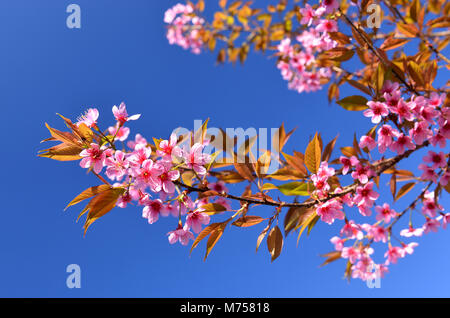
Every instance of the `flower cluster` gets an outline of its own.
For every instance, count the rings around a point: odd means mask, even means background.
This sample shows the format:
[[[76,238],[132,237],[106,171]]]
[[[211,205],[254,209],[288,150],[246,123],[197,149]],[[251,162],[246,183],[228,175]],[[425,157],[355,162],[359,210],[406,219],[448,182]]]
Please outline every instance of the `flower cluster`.
[[[418,243],[414,242],[406,243],[399,240],[400,246],[393,246],[391,239],[392,224],[404,213],[398,213],[386,203],[374,206],[380,194],[375,191],[372,179],[377,175],[374,167],[365,159],[354,156],[340,156],[339,161],[342,167],[340,171],[343,176],[350,172],[356,187],[354,195],[346,194],[345,197],[335,198],[317,206],[317,213],[324,222],[333,223],[334,219],[344,219],[343,202],[349,207],[356,207],[362,216],[370,216],[375,206],[376,220],[374,224],[358,223],[345,217],[345,224],[338,236],[333,237],[331,241],[341,256],[350,262],[352,277],[368,280],[383,276],[390,264],[395,264],[397,260],[413,252]],[[383,154],[389,149],[400,156],[408,150],[413,150],[428,143],[436,147],[444,148],[449,137],[449,108],[442,105],[445,96],[432,92],[429,97],[415,96],[408,100],[403,98],[397,83],[386,81],[382,91],[382,99],[375,101],[369,101],[364,116],[369,117],[373,123],[382,126],[360,139],[359,147],[369,152],[376,148]],[[450,213],[444,213],[444,209],[438,202],[435,192],[425,190],[422,197],[422,207],[420,212],[424,219],[423,225],[415,228],[410,218],[409,227],[400,231],[400,236],[405,238],[418,237],[431,232],[437,232],[440,226],[445,229],[450,218]],[[421,180],[446,186],[450,177],[448,169],[448,154],[429,150],[419,167],[422,172]],[[326,198],[331,190],[329,184],[323,185],[325,179],[313,174],[311,178],[316,188],[316,195],[319,199]],[[384,262],[377,264],[373,259],[374,250],[371,246],[372,242],[388,243]],[[351,246],[346,247],[345,243],[351,240],[356,240]],[[368,244],[363,244],[363,239],[367,239]],[[344,190],[337,188],[335,192]],[[388,123],[394,123],[395,128]]]
[[[107,178],[115,182],[114,187],[122,187],[126,189],[117,202],[118,207],[125,208],[129,203],[133,202],[143,207],[142,216],[151,224],[155,223],[161,217],[174,216],[180,220],[175,230],[168,233],[170,243],[179,242],[185,246],[193,236],[191,230],[197,233],[210,221],[209,216],[201,207],[209,202],[208,198],[193,200],[186,191],[182,192],[177,189],[175,184],[180,178],[181,172],[192,171],[198,178],[202,178],[207,172],[206,167],[212,158],[203,151],[208,142],[196,143],[189,147],[179,145],[177,136],[173,133],[168,140],[163,140],[159,142],[157,149],[153,149],[146,139],[137,133],[134,141],[128,141],[126,149],[118,150],[115,146],[115,140],[125,142],[130,132],[130,128],[123,126],[129,121],[138,119],[140,115],[129,116],[124,103],[119,106],[113,106],[113,113],[117,124],[108,129],[109,136],[106,136],[98,130],[97,122],[99,115],[98,109],[90,109],[76,122],[78,126],[82,123],[99,131],[104,136],[101,143],[92,142],[89,148],[84,149],[80,154],[82,158],[79,166],[90,169],[99,175],[104,168]],[[209,184],[210,188],[221,193],[227,189],[221,181]],[[225,199],[220,197],[213,202],[229,208],[229,202]],[[184,225],[181,218],[186,215]]]
[[[191,4],[177,4],[166,11],[164,17],[164,22],[170,25],[167,32],[167,38],[170,44],[174,44],[180,46],[184,49],[190,49],[193,53],[197,54],[201,53],[203,43],[200,37],[199,29],[205,22],[203,19],[195,15],[194,10]]]
[[[325,15],[332,12],[338,5],[338,1],[324,1],[321,6],[314,10],[309,4],[299,10],[302,16],[300,23],[308,28],[295,38],[298,43],[292,43],[291,38],[285,38],[278,46],[278,51],[281,58],[277,65],[281,72],[283,79],[289,81],[289,88],[300,93],[304,91],[309,92],[317,91],[322,87],[321,80],[330,78],[332,73],[330,67],[321,67],[317,65],[316,58],[317,54],[324,51],[329,50],[337,46],[337,42],[330,38],[329,33],[338,31],[337,21],[325,18]]]

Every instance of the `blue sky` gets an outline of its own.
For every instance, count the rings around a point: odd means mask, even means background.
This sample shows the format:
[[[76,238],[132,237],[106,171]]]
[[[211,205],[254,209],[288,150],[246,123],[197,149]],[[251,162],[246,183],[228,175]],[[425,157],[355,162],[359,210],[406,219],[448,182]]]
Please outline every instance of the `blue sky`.
[[[36,157],[37,152],[44,146],[38,142],[48,136],[44,123],[60,129],[64,127],[56,112],[74,119],[88,107],[97,107],[106,123],[112,124],[111,106],[125,101],[131,114],[142,113],[142,119],[130,125],[133,136],[137,131],[148,137],[168,137],[173,128],[180,126],[192,128],[194,119],[209,119],[213,127],[274,128],[285,122],[287,129],[298,128],[285,149],[304,151],[310,136],[319,129],[325,142],[340,134],[337,147],[348,145],[355,131],[359,135],[367,131],[368,121],[359,113],[349,112],[326,102],[326,90],[313,94],[298,94],[288,90],[272,59],[253,53],[245,66],[215,66],[215,56],[211,54],[194,55],[167,44],[162,19],[164,11],[177,1],[42,0],[38,1],[11,0],[0,2],[0,96],[3,118],[0,128],[3,137],[2,158],[2,218],[0,234],[0,296],[5,297],[397,297],[450,296],[450,283],[448,246],[450,238],[446,230],[421,238],[416,253],[393,266],[379,289],[369,289],[363,282],[342,280],[345,264],[342,260],[319,269],[323,260],[319,255],[333,250],[329,238],[337,233],[342,224],[327,225],[320,222],[308,237],[303,237],[297,249],[295,234],[286,239],[282,255],[272,264],[264,242],[259,252],[255,253],[256,238],[264,225],[246,229],[228,228],[206,262],[203,262],[204,243],[189,256],[189,248],[167,243],[166,233],[174,227],[176,221],[166,218],[150,226],[141,216],[141,208],[116,209],[94,224],[83,239],[82,224],[75,221],[81,207],[74,207],[64,212],[63,208],[75,195],[98,181],[74,163],[62,163]],[[82,11],[82,28],[78,30],[66,28],[66,6],[73,2],[79,4]],[[81,270],[81,289],[66,288],[66,266],[79,263]],[[253,212],[266,217],[272,213],[271,208],[258,208]],[[399,201],[398,210],[414,196],[412,192]],[[419,154],[403,167],[414,168],[420,159]],[[447,194],[440,203],[448,209],[450,201]],[[388,203],[391,197],[382,191]],[[382,179],[383,187],[388,180]]]

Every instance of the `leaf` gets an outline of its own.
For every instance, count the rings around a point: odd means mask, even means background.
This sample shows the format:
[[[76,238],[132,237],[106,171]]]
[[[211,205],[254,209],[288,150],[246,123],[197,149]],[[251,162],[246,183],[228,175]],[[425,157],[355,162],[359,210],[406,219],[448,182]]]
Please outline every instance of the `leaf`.
[[[291,180],[297,180],[302,179],[305,175],[295,170],[285,167],[284,167],[269,175],[267,178],[284,181]]]
[[[200,209],[199,211],[206,213],[211,215],[219,213],[226,211],[226,209],[223,205],[216,203],[210,203],[203,205],[198,209]]]
[[[342,147],[340,148],[343,155],[349,157],[349,158],[353,156],[357,156],[357,153],[353,147]]]
[[[367,104],[368,100],[364,97],[363,96],[353,95],[354,96],[349,96],[345,98],[338,101],[337,102],[340,106],[347,110],[352,111],[359,111],[364,110],[368,108]]]
[[[44,157],[60,161],[72,161],[81,159],[83,158],[79,155],[83,148],[66,143],[62,143],[50,148],[38,152],[42,152],[37,155],[40,157]]]
[[[333,150],[335,146],[335,144],[339,135],[337,135],[334,139],[327,144],[323,152],[322,157],[322,161],[328,162],[331,156]]]
[[[395,198],[395,202],[396,201],[400,198],[405,195],[413,189],[416,184],[416,182],[411,182],[402,186],[398,192]]]
[[[343,62],[341,61],[346,61],[352,58],[354,54],[354,51],[346,48],[344,47],[336,47],[325,52],[325,54],[324,54],[326,58],[334,61],[338,61]]]
[[[288,183],[278,186],[277,188],[285,195],[290,196],[294,196],[298,195],[303,196],[309,196],[314,187],[310,184],[301,182],[290,182],[292,183]]]
[[[88,212],[87,218],[84,227],[84,233],[85,235],[87,230],[91,224],[114,208],[119,197],[125,192],[125,188],[111,188],[96,196],[91,200],[81,214]]]
[[[310,172],[315,173],[318,171],[321,161],[321,148],[317,133],[316,133],[313,139],[308,145],[305,152],[305,164],[307,167]]]
[[[85,190],[76,197],[68,204],[64,210],[65,210],[69,207],[79,203],[80,202],[84,200],[97,195],[101,193],[110,189],[111,189],[111,185],[101,184],[103,185],[95,186],[91,187]]]
[[[192,253],[193,249],[206,237],[218,227],[223,223],[213,223],[209,225],[200,232],[194,241],[190,250],[190,253]]]
[[[207,242],[206,253],[204,258],[204,262],[216,244],[223,234],[225,228],[228,222],[229,221],[222,223],[216,228],[212,231]]]
[[[314,220],[317,216],[317,214],[315,210],[310,209],[303,214],[302,215],[301,221],[299,225],[300,226],[301,226],[297,240],[297,247],[301,236],[304,231],[309,225],[310,223],[314,221]]]
[[[283,237],[281,232],[278,226],[274,226],[271,230],[268,235],[267,240],[267,244],[269,252],[271,255],[271,261],[273,262],[280,254],[282,250],[283,244]]]
[[[345,79],[349,84],[358,89],[364,93],[368,95],[371,95],[371,92],[369,88],[361,83],[357,81],[349,79]]]
[[[412,19],[416,22],[418,21],[418,18],[420,10],[420,1],[418,0],[413,0],[413,1],[410,7],[409,12],[410,15]]]
[[[295,152],[294,156],[289,155],[284,153],[282,153],[286,161],[289,165],[291,167],[295,170],[306,176],[307,175],[307,171],[304,165],[304,155],[300,153],[296,152]]]
[[[391,193],[394,199],[395,199],[396,195],[396,185],[397,183],[396,178],[396,174],[394,174],[396,173],[392,174],[392,176],[390,180],[390,187]]]
[[[337,42],[342,45],[350,44],[351,42],[350,38],[346,35],[342,33],[338,32],[328,32],[328,36],[329,35],[331,39],[335,40]]]
[[[234,222],[231,224],[240,227],[248,227],[259,224],[260,223],[265,220],[265,219],[259,216],[253,216],[247,215],[238,219]]]
[[[266,235],[269,229],[270,225],[270,222],[269,225],[266,226],[263,230],[258,237],[257,242],[256,248],[256,252],[257,252],[262,241]]]
[[[419,65],[413,61],[409,61],[407,65],[407,68],[408,72],[412,78],[418,85],[423,86],[424,84],[424,80],[422,75],[422,71]]]
[[[234,166],[236,170],[239,174],[241,176],[245,179],[249,181],[253,181],[254,179],[254,177],[251,170],[250,171],[249,165],[242,163],[235,163]]]
[[[269,190],[277,189],[279,188],[275,185],[270,183],[265,183],[261,188],[262,191]]]
[[[304,208],[291,207],[286,214],[284,220],[284,226],[285,236],[287,236],[297,225],[300,219],[301,214],[307,210]]]
[[[392,37],[388,37],[383,43],[380,48],[386,51],[390,50],[403,46],[411,40],[407,39],[401,39]]]
[[[226,183],[231,183],[229,184],[237,183],[241,182],[245,180],[240,174],[234,171],[228,171],[222,171],[218,174],[216,176],[217,178]]]
[[[341,258],[341,252],[339,251],[334,251],[320,256],[328,258],[319,266],[324,266],[328,264]]]
[[[45,124],[47,128],[50,132],[52,136],[53,137],[57,140],[58,140],[69,145],[77,146],[81,146],[78,143],[76,138],[72,133],[68,132],[63,132],[56,129],[52,128],[46,123]]]
[[[416,36],[419,32],[417,28],[412,24],[397,23],[397,30],[401,33],[405,35],[406,37],[415,38]]]

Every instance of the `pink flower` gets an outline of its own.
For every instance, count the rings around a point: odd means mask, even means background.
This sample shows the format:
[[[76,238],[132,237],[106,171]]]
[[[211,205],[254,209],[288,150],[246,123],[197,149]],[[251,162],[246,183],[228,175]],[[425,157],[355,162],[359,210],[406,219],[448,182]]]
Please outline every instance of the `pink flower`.
[[[424,225],[424,233],[427,234],[431,231],[433,232],[437,232],[439,228],[440,224],[440,222],[439,221],[435,219],[429,218]]]
[[[342,249],[341,256],[342,258],[349,259],[350,263],[354,264],[361,256],[361,254],[360,250],[353,247],[345,247]]]
[[[155,223],[159,218],[159,216],[161,212],[164,208],[163,202],[159,199],[154,199],[156,200],[150,200],[148,201],[143,209],[143,213],[142,215],[143,217],[148,219],[148,223],[151,224]]]
[[[404,229],[400,231],[400,235],[406,237],[410,237],[414,236],[419,237],[423,235],[424,229],[423,228],[419,228],[415,229],[411,226],[410,225],[408,229]]]
[[[442,206],[437,203],[435,199],[435,195],[434,192],[429,192],[427,191],[424,195],[424,197],[422,209],[422,213],[423,213],[431,217],[435,217],[437,214],[437,210],[443,210]]]
[[[412,242],[408,244],[403,244],[403,248],[404,254],[409,254],[409,255],[413,254],[414,250],[414,248],[418,246],[419,244],[415,242]]]
[[[371,170],[369,166],[365,166],[361,164],[358,163],[356,166],[355,172],[354,170],[351,175],[353,179],[358,179],[360,183],[364,184],[368,182],[369,178],[373,175],[373,171]]]
[[[404,120],[411,121],[414,119],[414,115],[411,111],[411,106],[408,102],[407,104],[403,99],[400,99],[396,106],[391,107],[391,111],[396,114],[397,114],[398,118],[398,122],[401,124]]]
[[[382,220],[386,223],[389,223],[391,219],[397,216],[397,212],[390,208],[389,204],[385,203],[384,202],[383,206],[376,206],[375,209],[376,213],[377,211],[376,220],[378,221]]]
[[[442,152],[436,153],[432,151],[428,151],[428,153],[423,159],[424,162],[432,163],[432,164],[431,168],[435,169],[438,168],[442,168],[446,166],[446,161],[445,159],[446,155]]]
[[[383,95],[389,108],[390,109],[392,109],[394,107],[396,107],[399,102],[401,98],[401,92],[398,90],[397,90],[390,93],[384,93]]]
[[[119,150],[115,152],[114,156],[109,157],[105,159],[105,165],[107,166],[106,175],[112,180],[117,179],[118,181],[121,180],[126,173],[129,166],[129,163],[125,156],[125,153]]]
[[[443,102],[445,99],[445,93],[443,93],[440,95],[436,92],[432,92],[430,96],[430,99],[428,100],[428,104],[433,107],[436,108],[440,106]]]
[[[335,0],[323,0],[322,3],[322,5],[325,9],[325,13],[330,13],[337,9],[339,6],[339,1]]]
[[[364,238],[364,234],[361,229],[362,229],[360,225],[356,224],[353,220],[349,220],[351,221],[346,222],[340,232],[341,235],[345,235],[347,238],[352,239],[362,240]]]
[[[178,240],[182,245],[186,245],[188,244],[190,239],[194,240],[194,236],[193,233],[189,231],[189,230],[186,226],[182,227],[179,227],[175,230],[168,233],[168,239],[170,244],[175,244]]]
[[[335,250],[340,251],[342,250],[344,246],[345,240],[340,238],[336,236],[330,239],[330,241],[335,246]]]
[[[215,191],[219,193],[226,192],[228,192],[228,188],[225,186],[225,182],[218,180],[220,181],[218,181],[214,183],[210,183],[208,184],[208,188]]]
[[[424,120],[433,125],[434,123],[435,125],[434,118],[438,117],[440,113],[435,109],[433,107],[425,106],[426,107],[422,107],[420,111],[420,117]]]
[[[373,191],[374,182],[369,182],[363,186],[358,186],[356,190],[356,194],[354,198],[354,201],[358,207],[372,207],[374,202],[378,199],[379,195],[377,192]]]
[[[101,150],[99,145],[95,143],[91,143],[90,148],[86,149],[83,150],[80,154],[80,156],[84,158],[80,161],[80,166],[84,168],[91,168],[91,166],[96,174],[100,173],[103,167],[106,156],[104,151],[102,149]]]
[[[377,242],[381,241],[385,243],[387,240],[388,232],[384,227],[375,225],[374,226],[368,225],[370,224],[366,224],[362,226],[367,233],[367,237],[372,240],[372,237],[375,242]]]
[[[345,175],[346,175],[351,167],[356,165],[360,162],[359,161],[355,156],[350,157],[352,158],[346,158],[348,157],[341,156],[339,159],[339,160],[343,166],[342,170],[342,174]]]
[[[139,119],[141,115],[140,114],[129,116],[126,110],[126,105],[122,102],[118,108],[116,105],[113,106],[112,111],[116,120],[117,120],[120,125],[122,125],[126,122],[128,121],[135,120]]]
[[[398,91],[399,87],[399,85],[397,82],[393,82],[389,80],[386,80],[383,86],[382,91],[383,95],[385,93],[392,94],[397,91]]]
[[[316,30],[320,32],[337,32],[338,30],[337,24],[336,21],[323,19],[325,20],[320,20],[319,24],[316,26]]]
[[[179,170],[171,170],[172,165],[169,163],[163,161],[159,163],[159,164],[162,169],[163,172],[156,178],[157,182],[159,182],[158,189],[162,189],[165,193],[170,194],[174,193],[175,189],[175,186],[173,182],[180,178],[180,174]]]
[[[209,224],[210,220],[210,216],[207,214],[200,211],[194,211],[196,212],[189,213],[186,218],[186,224],[188,229],[192,229],[195,233],[199,233],[202,229],[202,225],[206,225]]]
[[[186,165],[190,168],[194,170],[197,174],[202,175],[206,174],[206,168],[203,166],[206,164],[211,160],[210,156],[202,153],[204,147],[205,146],[199,143],[195,143],[191,148],[189,152],[184,152],[184,156]]]
[[[391,146],[391,149],[396,152],[400,155],[404,153],[406,148],[410,150],[412,150],[416,148],[416,147],[412,142],[411,137],[407,136],[405,136],[402,132],[398,137],[397,141],[393,142]]]
[[[96,125],[98,117],[99,117],[99,111],[95,108],[91,108],[87,110],[84,115],[82,115],[78,118],[78,122],[76,124],[77,126],[83,123],[90,128],[92,128]]]
[[[366,148],[366,147],[370,150],[374,149],[375,148],[377,144],[375,140],[372,137],[368,136],[363,136],[360,138],[359,147],[362,148]]]
[[[342,205],[336,200],[334,199],[318,205],[316,212],[321,218],[321,220],[329,224],[333,223],[335,219],[344,219],[345,215],[342,211]]]
[[[428,127],[429,124],[425,121],[421,121],[419,122],[415,122],[414,127],[410,132],[410,136],[414,139],[414,141],[417,145],[421,145],[425,141],[429,139],[429,138],[433,136],[432,132]]]
[[[135,148],[138,144],[146,146],[147,144],[147,140],[139,134],[136,134],[135,139],[135,141],[129,141],[127,142],[127,146],[131,149],[135,149]]]
[[[157,150],[157,155],[169,160],[172,161],[172,155],[179,157],[183,156],[182,155],[181,150],[177,145],[178,138],[177,137],[175,133],[171,133],[170,140],[164,140],[160,142],[159,146],[160,150]]]
[[[446,145],[446,138],[442,132],[440,131],[435,130],[435,131],[434,135],[430,138],[430,142],[434,147],[438,144],[440,148],[444,148]],[[450,137],[446,137],[449,138],[450,140]]]
[[[325,177],[321,177],[315,174],[314,173],[311,177],[311,179],[313,182],[315,189],[319,195],[325,196],[326,194],[330,189],[330,187],[328,183],[327,182],[327,178]]]
[[[397,263],[398,258],[403,258],[405,255],[405,251],[401,248],[397,246],[394,247],[390,246],[389,245],[389,250],[383,255],[388,258],[387,263],[387,264],[394,263],[394,264]]]
[[[378,129],[378,148],[380,153],[384,153],[389,146],[391,145],[393,138],[399,134],[397,130],[393,129],[390,125],[383,125],[382,127]]]
[[[319,169],[316,174],[320,177],[328,178],[334,175],[335,173],[335,169],[333,168],[328,167],[328,163],[326,162],[321,162]]]
[[[438,176],[437,174],[434,170],[434,169],[424,164],[420,164],[418,167],[418,169],[422,170],[423,172],[420,178],[423,180],[432,180],[435,184],[437,181]]]
[[[129,192],[125,192],[122,196],[120,196],[117,202],[117,206],[121,208],[126,208],[128,203],[130,203],[132,201],[132,197],[130,193]]]
[[[142,144],[137,144],[133,151],[128,158],[131,164],[136,166],[139,168],[146,160],[150,158],[152,151],[150,147],[146,147],[146,145]]]
[[[387,116],[389,113],[389,111],[387,107],[384,103],[374,101],[370,101],[366,103],[369,107],[369,109],[365,110],[363,114],[366,117],[371,117],[372,123],[379,123],[383,117]]]
[[[447,214],[443,214],[442,217],[443,222],[442,225],[443,229],[446,229],[448,224],[449,222],[450,224],[450,213],[445,213]]]
[[[127,127],[109,127],[108,130],[109,134],[113,136],[115,136],[115,140],[124,141],[128,138],[130,131],[131,130]]]
[[[315,16],[315,12],[309,4],[305,4],[305,8],[300,8],[300,11],[302,18],[300,22],[300,24],[310,26],[312,23]]]
[[[447,186],[447,185],[450,180],[450,171],[446,171],[441,177],[439,181],[439,182],[443,187]]]
[[[155,163],[150,159],[148,159],[143,162],[142,167],[138,172],[138,174],[136,177],[136,183],[141,187],[145,189],[148,185],[150,188],[153,192],[159,192],[161,189],[161,185],[157,177],[163,173],[163,168]]]

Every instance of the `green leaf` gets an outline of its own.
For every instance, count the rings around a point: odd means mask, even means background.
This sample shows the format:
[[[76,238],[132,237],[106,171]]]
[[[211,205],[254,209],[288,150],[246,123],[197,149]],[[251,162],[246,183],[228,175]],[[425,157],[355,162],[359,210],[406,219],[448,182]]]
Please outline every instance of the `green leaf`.
[[[278,186],[278,188],[284,195],[291,196],[299,195],[300,196],[309,196],[314,187],[313,186],[312,184],[300,182],[291,182]]]
[[[364,97],[363,96],[353,95],[354,96],[349,96],[345,98],[338,101],[337,102],[340,106],[347,110],[352,111],[359,111],[364,110],[368,108],[367,104],[368,100]]]

